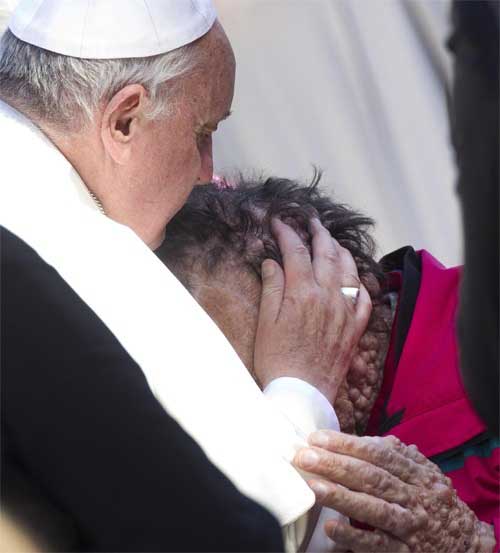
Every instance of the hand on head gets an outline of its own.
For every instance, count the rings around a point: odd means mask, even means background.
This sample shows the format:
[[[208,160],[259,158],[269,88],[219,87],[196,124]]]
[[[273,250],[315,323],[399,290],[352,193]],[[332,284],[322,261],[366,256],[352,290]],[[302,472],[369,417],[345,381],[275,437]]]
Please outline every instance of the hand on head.
[[[276,377],[286,376],[300,378],[315,386],[333,403],[337,395],[340,384],[345,378],[358,342],[367,325],[371,311],[371,301],[368,293],[359,280],[357,269],[351,254],[336,241],[317,219],[311,220],[312,256],[296,232],[289,226],[276,219],[272,222],[272,228],[278,242],[283,260],[283,269],[274,260],[265,260],[262,269],[263,285],[254,354],[254,371],[263,388]],[[356,305],[342,294],[340,289],[344,286],[361,288]]]
[[[231,188],[214,185],[195,188],[185,206],[168,225],[167,237],[157,254],[195,297],[226,336],[252,375],[261,386],[278,376],[297,376],[317,386],[326,387],[325,396],[337,398],[334,405],[342,430],[363,432],[380,387],[392,321],[392,312],[382,299],[380,291],[385,276],[374,258],[375,246],[369,231],[372,220],[332,199],[318,189],[320,174],[316,174],[309,186],[281,178],[239,178]],[[362,335],[352,357],[349,342],[353,329],[360,330],[357,317],[363,314],[363,298],[354,306],[352,299],[339,295],[342,287],[352,285],[359,287],[358,275],[374,302],[368,326]],[[351,359],[349,370],[337,393],[338,381],[346,370],[349,355]],[[276,269],[274,276],[262,276],[262,267]],[[318,217],[325,229],[309,222],[314,215]],[[262,298],[263,278],[266,282],[266,297]],[[273,218],[288,223],[270,225]],[[259,306],[261,302],[267,312],[261,311],[259,324]],[[261,332],[256,344],[257,326]]]

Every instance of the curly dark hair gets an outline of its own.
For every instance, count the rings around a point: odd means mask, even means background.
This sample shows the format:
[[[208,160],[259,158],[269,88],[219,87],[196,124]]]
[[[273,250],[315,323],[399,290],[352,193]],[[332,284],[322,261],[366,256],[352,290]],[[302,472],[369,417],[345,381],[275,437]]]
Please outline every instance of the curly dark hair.
[[[308,222],[312,216],[317,216],[333,237],[353,255],[361,278],[369,274],[383,282],[383,273],[378,263],[374,260],[375,244],[369,232],[373,224],[373,220],[342,204],[336,203],[319,189],[321,173],[316,170],[312,181],[305,185],[283,178],[246,178],[241,176],[235,188],[219,188],[214,184],[196,187],[185,205],[166,227],[166,238],[156,253],[160,258],[189,289],[191,272],[195,266],[211,276],[221,263],[242,266],[260,276],[263,259],[270,258],[282,264],[279,248],[270,230],[271,218],[277,217],[294,228],[299,233],[306,244],[310,246]]]

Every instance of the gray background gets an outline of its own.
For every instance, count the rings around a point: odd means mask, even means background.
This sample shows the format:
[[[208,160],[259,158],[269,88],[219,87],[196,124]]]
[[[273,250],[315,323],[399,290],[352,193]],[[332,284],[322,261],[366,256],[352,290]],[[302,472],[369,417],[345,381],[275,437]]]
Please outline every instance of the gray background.
[[[265,170],[268,174],[304,179],[311,178],[313,163],[324,170],[324,186],[338,199],[372,216],[378,222],[375,233],[381,255],[406,244],[428,249],[445,264],[461,263],[461,229],[455,190],[455,172],[449,140],[445,89],[450,77],[451,63],[444,46],[448,30],[449,2],[435,0],[216,0],[219,16],[233,45],[237,61],[237,83],[232,116],[222,125],[214,140],[216,170],[224,173],[234,168]]]

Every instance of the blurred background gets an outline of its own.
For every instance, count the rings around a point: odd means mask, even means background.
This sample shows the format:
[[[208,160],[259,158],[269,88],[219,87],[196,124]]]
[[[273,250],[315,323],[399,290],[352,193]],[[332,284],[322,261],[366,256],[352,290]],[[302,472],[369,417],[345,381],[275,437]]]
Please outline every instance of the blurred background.
[[[215,167],[217,172],[229,174],[235,170],[263,171],[271,175],[307,180],[311,178],[314,165],[324,170],[323,186],[337,199],[365,212],[376,220],[375,235],[381,255],[406,244],[428,249],[445,264],[452,265],[462,262],[459,210],[455,193],[455,172],[448,128],[446,94],[450,80],[451,66],[445,43],[449,29],[450,0],[215,0],[220,19],[232,43],[237,61],[237,75],[233,114],[214,136]],[[1,6],[13,6],[17,0],[0,0],[0,28],[8,11]]]
[[[236,89],[232,115],[220,128],[214,139],[216,172],[224,174],[236,169],[264,171],[271,175],[310,180],[313,164],[324,170],[323,185],[337,199],[361,210],[376,220],[375,234],[381,255],[406,244],[428,249],[446,265],[461,263],[461,227],[455,190],[455,171],[449,136],[446,94],[451,75],[451,61],[444,45],[449,31],[450,3],[446,0],[215,0],[220,19],[233,45],[237,62]]]

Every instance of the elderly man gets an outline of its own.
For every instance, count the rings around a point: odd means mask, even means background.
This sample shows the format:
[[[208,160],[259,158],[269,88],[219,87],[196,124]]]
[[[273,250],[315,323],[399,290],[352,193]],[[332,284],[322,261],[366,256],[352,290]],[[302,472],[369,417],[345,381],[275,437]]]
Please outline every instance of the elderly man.
[[[265,278],[254,359],[265,394],[260,391],[216,327],[150,250],[162,243],[165,225],[183,204],[195,184],[212,178],[212,133],[229,113],[233,92],[235,64],[232,51],[209,0],[86,1],[21,0],[0,43],[0,149],[2,156],[0,223],[3,227],[2,330],[2,425],[3,485],[15,505],[26,506],[17,491],[28,486],[32,495],[44,497],[74,527],[83,547],[95,550],[275,550],[281,547],[270,515],[237,493],[233,486],[271,511],[285,530],[286,548],[294,550],[303,542],[307,527],[305,514],[314,503],[314,495],[289,462],[307,434],[319,428],[339,428],[331,406],[372,306],[351,258],[316,221],[310,224],[314,237],[313,260],[289,226],[273,223],[285,262],[283,271],[273,260],[262,264]],[[359,290],[356,308],[344,295]],[[191,437],[227,479],[210,465]]]
[[[457,308],[459,269],[446,269],[426,252],[417,253],[409,247],[390,254],[379,264],[373,260],[374,244],[367,230],[371,220],[331,200],[318,190],[319,178],[310,186],[302,186],[286,179],[272,179],[240,182],[234,187],[220,190],[214,185],[198,188],[167,228],[167,239],[157,253],[222,329],[257,382],[260,376],[252,355],[257,326],[261,260],[267,257],[281,260],[278,246],[269,231],[269,222],[277,216],[290,225],[309,243],[308,219],[316,215],[336,239],[352,253],[373,301],[372,316],[334,405],[344,432],[384,436],[390,432],[399,438],[358,438],[339,433],[319,432],[310,437],[313,448],[300,451],[296,460],[301,469],[317,474],[311,484],[320,502],[378,530],[374,533],[352,527],[342,522],[328,522],[327,529],[340,547],[355,551],[493,551],[493,525],[498,533],[500,441],[489,434],[464,393],[459,374],[454,322]]]

